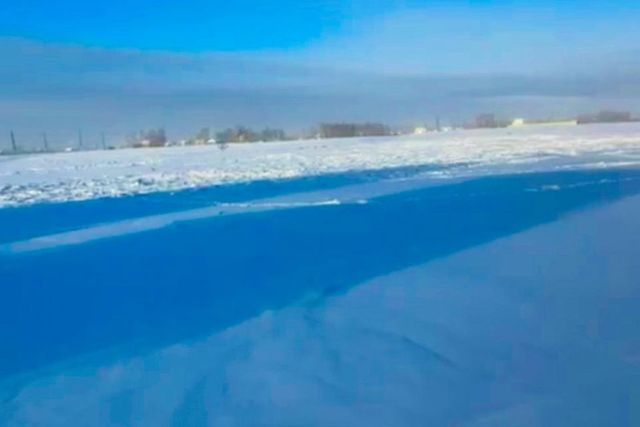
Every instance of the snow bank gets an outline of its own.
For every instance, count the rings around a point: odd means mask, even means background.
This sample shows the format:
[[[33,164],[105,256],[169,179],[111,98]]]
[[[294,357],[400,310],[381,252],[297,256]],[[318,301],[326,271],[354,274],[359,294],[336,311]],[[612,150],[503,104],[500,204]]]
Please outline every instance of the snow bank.
[[[640,241],[640,197],[633,197],[597,210],[576,215],[424,265],[377,278],[340,296],[310,301],[264,315],[198,342],[176,345],[143,357],[102,363],[86,363],[84,368],[59,369],[49,374],[36,373],[9,396],[0,397],[0,424],[8,426],[128,425],[307,426],[415,426],[434,425],[485,426],[617,426],[638,424],[637,390],[640,385],[640,348],[637,341],[640,264],[635,261]]]
[[[498,171],[502,168],[531,171],[570,167],[603,167],[615,165],[634,165],[640,163],[640,124],[620,124],[567,127],[551,127],[455,132],[420,136],[298,141],[241,145],[235,144],[223,152],[214,147],[176,147],[157,149],[132,149],[23,156],[0,162],[0,207],[46,202],[57,202],[175,190],[220,184],[268,179],[278,179],[359,170],[424,165],[432,165],[446,168],[430,174],[436,177],[485,174]]]

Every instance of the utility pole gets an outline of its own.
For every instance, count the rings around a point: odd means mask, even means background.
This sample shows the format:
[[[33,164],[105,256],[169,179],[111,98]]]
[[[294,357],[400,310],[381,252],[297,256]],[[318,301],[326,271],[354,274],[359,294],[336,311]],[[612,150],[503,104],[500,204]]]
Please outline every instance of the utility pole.
[[[78,145],[81,150],[83,147],[83,137],[82,130],[79,130],[78,133]]]
[[[43,143],[45,152],[48,152],[49,150],[48,141],[46,132],[45,132],[42,134],[43,138]]]
[[[10,136],[12,145],[12,148],[14,152],[17,152],[17,146],[14,133],[12,129],[10,132]]]
[[[105,150],[106,150],[106,147],[105,134],[103,131],[101,134],[101,139],[102,149]]]

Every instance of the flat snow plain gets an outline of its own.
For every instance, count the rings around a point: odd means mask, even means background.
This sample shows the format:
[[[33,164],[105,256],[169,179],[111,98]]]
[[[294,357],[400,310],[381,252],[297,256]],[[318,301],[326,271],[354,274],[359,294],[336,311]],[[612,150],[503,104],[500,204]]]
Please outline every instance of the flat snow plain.
[[[297,141],[231,145],[224,152],[213,146],[195,147],[175,147],[156,149],[131,149],[34,155],[14,157],[0,162],[0,207],[47,202],[56,202],[180,190],[222,184],[288,178],[354,171],[413,166],[433,166],[430,176],[442,178],[466,175],[471,176],[504,170],[532,171],[559,168],[597,167],[638,164],[640,160],[640,123],[559,127],[555,126],[464,131],[418,136]]]

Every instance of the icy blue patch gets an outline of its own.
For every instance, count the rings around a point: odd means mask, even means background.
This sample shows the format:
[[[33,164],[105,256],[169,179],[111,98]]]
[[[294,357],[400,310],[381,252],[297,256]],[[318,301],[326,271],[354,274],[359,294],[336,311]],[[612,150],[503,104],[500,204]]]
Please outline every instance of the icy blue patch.
[[[367,203],[268,211],[237,216],[225,216],[178,223],[158,230],[21,255],[0,255],[0,376],[7,376],[89,352],[115,348],[124,353],[134,353],[223,329],[271,309],[285,306],[308,296],[337,293],[368,279],[440,257],[556,219],[571,211],[638,193],[638,171],[602,171],[525,175],[479,179],[452,185],[427,188],[374,199]],[[525,189],[561,184],[562,191],[529,192]],[[568,185],[582,182],[598,182],[593,185]]]
[[[313,300],[272,311],[205,338],[174,345],[131,359],[122,352],[71,361],[47,371],[27,375],[0,399],[0,424],[11,427],[87,425],[94,426],[134,425],[139,426],[392,426],[457,425],[465,427],[538,426],[567,427],[636,426],[640,420],[640,350],[635,329],[640,320],[639,264],[635,256],[640,243],[640,200],[638,196],[580,213],[434,261],[378,277],[338,295]],[[502,197],[516,187],[502,183]],[[480,198],[492,199],[487,192],[477,192]],[[535,184],[548,185],[548,181],[533,180]],[[550,191],[535,194],[558,194],[563,191]],[[526,199],[549,202],[554,199]]]

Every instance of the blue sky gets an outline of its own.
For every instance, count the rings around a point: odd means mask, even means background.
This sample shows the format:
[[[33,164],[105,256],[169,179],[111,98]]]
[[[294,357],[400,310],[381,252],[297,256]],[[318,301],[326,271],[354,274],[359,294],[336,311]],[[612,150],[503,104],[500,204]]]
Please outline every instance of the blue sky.
[[[592,0],[538,1],[494,1],[488,0],[464,1],[374,0],[247,0],[225,1],[187,0],[179,2],[168,0],[126,0],[96,1],[77,0],[41,1],[26,0],[18,2],[7,2],[3,6],[2,35],[39,39],[46,42],[76,43],[93,46],[148,49],[190,52],[219,51],[256,51],[300,48],[348,33],[355,27],[362,27],[389,16],[413,13],[438,17],[437,27],[447,28],[447,38],[458,39],[468,30],[460,25],[476,22],[494,25],[489,31],[508,29],[512,18],[520,25],[531,25],[529,29],[541,33],[558,30],[557,25],[562,25],[564,34],[569,36],[586,31],[592,41],[613,36],[606,33],[622,20],[637,18],[639,7],[635,1],[627,0],[605,2]],[[517,34],[508,41],[515,45],[520,43],[524,34]],[[406,27],[403,32],[407,35],[415,32],[415,28]]]
[[[136,127],[165,126],[183,134],[196,125],[223,126],[238,123],[304,128],[323,120],[381,120],[405,125],[430,120],[436,114],[458,122],[482,110],[508,115],[572,115],[589,109],[618,107],[640,111],[640,46],[640,8],[635,1],[488,1],[294,0],[184,1],[116,0],[108,2],[70,0],[50,1],[26,1],[5,3],[0,11],[0,54],[5,58],[0,77],[0,133],[15,127],[30,132],[37,121],[41,126],[67,132],[80,126],[104,129],[114,135]]]
[[[337,1],[308,2],[293,0],[263,1],[255,0],[221,1],[189,0],[179,2],[167,0],[99,1],[64,0],[55,2],[39,1],[12,2],[7,12],[19,18],[8,24],[6,33],[13,35],[31,37],[49,41],[85,43],[98,46],[189,51],[218,51],[257,50],[265,48],[287,48],[299,46],[307,41],[321,37],[324,32],[336,28],[349,12],[344,3]]]

